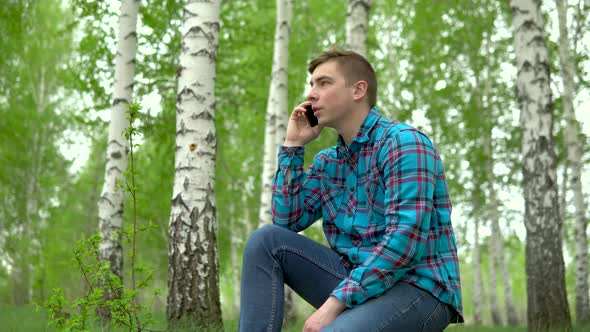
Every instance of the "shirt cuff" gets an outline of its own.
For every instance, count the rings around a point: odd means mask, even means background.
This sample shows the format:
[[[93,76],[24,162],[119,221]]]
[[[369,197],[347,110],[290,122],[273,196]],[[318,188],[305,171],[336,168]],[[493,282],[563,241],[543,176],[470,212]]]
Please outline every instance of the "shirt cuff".
[[[278,153],[278,166],[292,166],[303,165],[304,161],[304,146],[280,146]]]
[[[333,291],[331,295],[335,297],[343,303],[349,308],[353,308],[363,303],[368,299],[368,295],[362,287],[357,283],[349,278],[345,278]]]

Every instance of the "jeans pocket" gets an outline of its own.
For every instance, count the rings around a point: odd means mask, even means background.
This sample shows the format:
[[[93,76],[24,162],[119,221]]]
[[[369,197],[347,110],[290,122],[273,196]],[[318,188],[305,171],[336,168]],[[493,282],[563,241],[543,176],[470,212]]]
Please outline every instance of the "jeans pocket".
[[[449,325],[450,321],[450,314],[449,309],[447,305],[441,302],[439,302],[434,309],[430,315],[425,321],[422,327],[422,332],[438,332],[442,331]]]

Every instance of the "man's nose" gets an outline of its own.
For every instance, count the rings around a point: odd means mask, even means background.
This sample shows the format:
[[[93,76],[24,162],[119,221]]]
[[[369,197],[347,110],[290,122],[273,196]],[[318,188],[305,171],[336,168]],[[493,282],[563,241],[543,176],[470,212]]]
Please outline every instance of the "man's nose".
[[[307,95],[307,99],[310,101],[316,101],[317,99],[317,94],[315,89],[313,88],[311,88],[308,93]]]

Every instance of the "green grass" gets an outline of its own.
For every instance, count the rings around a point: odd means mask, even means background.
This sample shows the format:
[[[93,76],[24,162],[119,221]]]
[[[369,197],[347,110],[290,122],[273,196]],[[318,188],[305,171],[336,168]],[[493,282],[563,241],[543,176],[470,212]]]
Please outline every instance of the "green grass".
[[[526,327],[485,327],[481,326],[461,325],[451,325],[444,331],[447,332],[504,332],[525,332],[527,331]]]
[[[48,327],[48,316],[34,311],[36,310],[31,306],[14,306],[0,305],[0,330],[5,331],[23,331],[21,332],[30,331],[58,331],[57,329]]]
[[[48,318],[46,314],[42,312],[38,312],[31,306],[12,306],[0,304],[0,330],[12,332],[57,331],[59,330],[48,326]],[[489,327],[465,325],[451,325],[444,331],[449,332],[527,332],[526,327]],[[155,318],[160,322],[154,326],[149,328],[160,332],[166,330],[165,314],[158,314]],[[237,331],[237,320],[233,319],[224,321],[224,332],[233,332]],[[283,329],[284,332],[301,332],[305,320],[300,320],[293,325]],[[101,328],[95,328],[90,331],[97,332],[125,331],[121,329]],[[590,332],[590,328],[575,328],[574,332]],[[219,332],[218,330],[204,329],[200,332]],[[195,330],[180,330],[176,332],[186,332]]]

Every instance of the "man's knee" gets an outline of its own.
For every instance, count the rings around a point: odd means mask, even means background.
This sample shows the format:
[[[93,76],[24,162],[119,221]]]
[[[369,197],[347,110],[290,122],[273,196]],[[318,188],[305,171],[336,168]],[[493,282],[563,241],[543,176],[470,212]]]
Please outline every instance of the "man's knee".
[[[268,248],[268,246],[274,239],[278,233],[279,233],[285,230],[280,227],[272,224],[270,225],[265,225],[256,230],[250,234],[246,243],[244,251],[245,254],[254,251],[258,251],[262,249]]]

